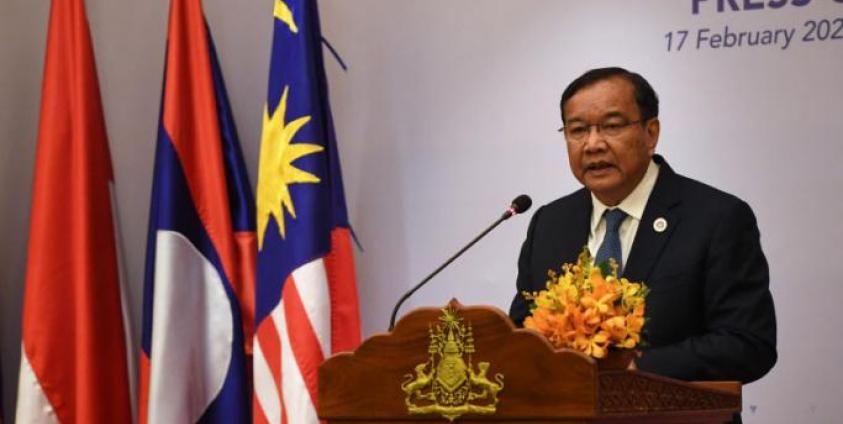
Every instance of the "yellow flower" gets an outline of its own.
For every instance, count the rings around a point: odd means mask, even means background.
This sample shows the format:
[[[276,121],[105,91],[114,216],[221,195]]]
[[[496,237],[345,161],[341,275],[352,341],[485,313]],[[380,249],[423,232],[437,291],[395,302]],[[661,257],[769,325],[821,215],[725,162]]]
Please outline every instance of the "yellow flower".
[[[601,328],[608,333],[612,341],[616,343],[619,343],[626,339],[629,332],[627,326],[627,319],[623,316],[615,316],[606,320],[601,324]]]
[[[638,342],[637,337],[630,337],[626,339],[621,343],[618,346],[626,349],[634,349]]]
[[[590,355],[596,358],[602,358],[606,356],[607,350],[609,343],[608,337],[605,332],[602,331],[591,337],[589,341],[588,349],[585,353]]]

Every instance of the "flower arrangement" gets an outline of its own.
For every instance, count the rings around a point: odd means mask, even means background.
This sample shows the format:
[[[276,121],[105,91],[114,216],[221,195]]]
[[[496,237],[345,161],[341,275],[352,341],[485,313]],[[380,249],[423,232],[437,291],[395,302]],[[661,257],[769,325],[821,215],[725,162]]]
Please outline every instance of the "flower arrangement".
[[[595,358],[605,358],[610,348],[633,349],[641,343],[641,333],[644,323],[645,300],[649,290],[643,283],[630,282],[625,278],[617,278],[617,263],[613,259],[607,263],[595,265],[588,249],[584,248],[576,264],[563,264],[561,276],[549,269],[546,289],[536,293],[523,292],[524,296],[531,302],[531,314],[524,322],[524,327],[536,330],[542,334],[557,348],[568,348],[577,350]]]

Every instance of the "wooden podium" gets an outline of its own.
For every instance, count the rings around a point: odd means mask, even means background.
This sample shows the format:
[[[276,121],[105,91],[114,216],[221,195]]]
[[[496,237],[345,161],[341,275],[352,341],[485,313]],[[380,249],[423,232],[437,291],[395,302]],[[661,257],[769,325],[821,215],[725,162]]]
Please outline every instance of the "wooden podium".
[[[453,300],[444,308],[423,308],[414,310],[402,318],[391,333],[379,334],[367,339],[356,351],[336,354],[319,367],[318,415],[329,423],[357,423],[486,422],[512,423],[533,422],[597,423],[727,423],[741,408],[741,388],[738,382],[683,382],[643,372],[626,370],[624,366],[595,360],[573,350],[556,350],[540,335],[530,330],[517,329],[503,312],[495,308],[479,306],[466,307]]]

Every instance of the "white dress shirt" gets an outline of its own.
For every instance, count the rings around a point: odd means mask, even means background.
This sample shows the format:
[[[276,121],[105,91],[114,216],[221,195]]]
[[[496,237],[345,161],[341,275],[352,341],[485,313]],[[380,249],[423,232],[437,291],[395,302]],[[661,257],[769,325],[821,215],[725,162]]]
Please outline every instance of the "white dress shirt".
[[[619,208],[627,214],[620,226],[619,231],[623,266],[626,266],[630,251],[647,203],[656,181],[660,167],[651,160],[643,178],[631,193],[615,207],[610,207],[603,204],[593,193],[591,194],[593,207],[588,242],[588,247],[592,255],[595,256],[606,234],[606,224],[603,214],[608,209]]]

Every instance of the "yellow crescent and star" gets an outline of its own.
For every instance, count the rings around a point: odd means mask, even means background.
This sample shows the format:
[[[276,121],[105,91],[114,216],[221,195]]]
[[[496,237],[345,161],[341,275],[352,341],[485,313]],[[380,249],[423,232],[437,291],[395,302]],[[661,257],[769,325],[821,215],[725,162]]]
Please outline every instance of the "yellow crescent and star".
[[[324,146],[303,142],[291,143],[294,137],[300,129],[310,122],[311,116],[305,115],[286,123],[286,115],[289,86],[285,86],[279,104],[270,116],[268,106],[264,109],[261,140],[257,192],[257,225],[258,249],[262,248],[270,217],[276,220],[280,237],[285,238],[285,209],[292,219],[296,219],[296,213],[289,189],[291,184],[312,183],[320,183],[320,178],[293,165],[294,161],[302,157],[324,151]],[[286,25],[293,34],[298,34],[298,28],[295,23],[292,11],[283,0],[275,0],[274,9],[274,17]]]

